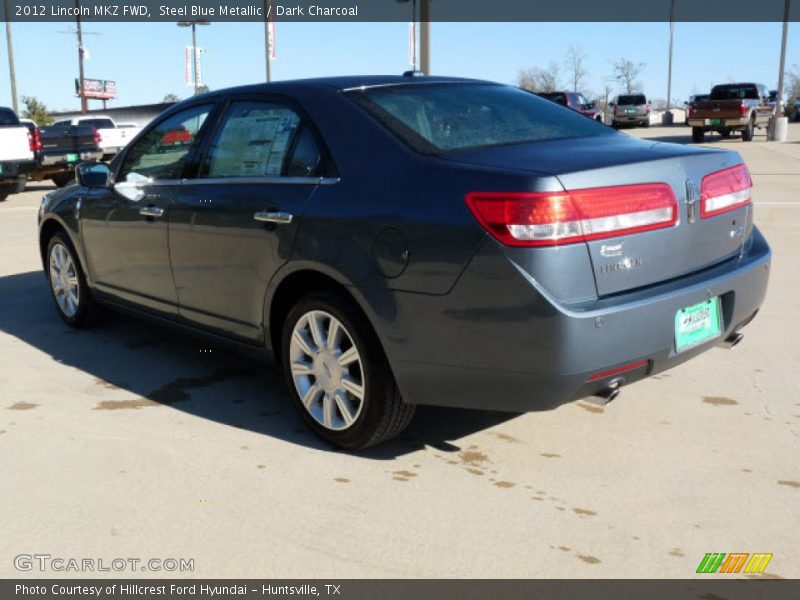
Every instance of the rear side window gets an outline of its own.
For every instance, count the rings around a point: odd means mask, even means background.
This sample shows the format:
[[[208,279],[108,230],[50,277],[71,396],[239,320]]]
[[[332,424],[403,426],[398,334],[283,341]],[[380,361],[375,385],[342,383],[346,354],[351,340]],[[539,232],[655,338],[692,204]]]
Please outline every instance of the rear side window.
[[[564,93],[542,93],[538,94],[543,98],[562,105],[567,105],[567,99]]]
[[[419,152],[432,154],[473,148],[615,134],[610,129],[571,111],[567,111],[551,102],[515,87],[491,84],[446,84],[429,83],[378,87],[346,92],[349,96],[374,116],[398,137]]]
[[[646,97],[640,94],[638,95],[623,95],[618,97],[618,105],[642,105],[646,104]]]
[[[287,169],[287,175],[295,177],[307,177],[312,176],[317,172],[321,158],[319,148],[313,135],[308,127],[303,128],[298,138]]]
[[[280,176],[284,173],[284,166],[287,160],[295,134],[300,125],[300,118],[293,110],[280,104],[264,102],[243,101],[232,103],[210,147],[201,176],[208,178],[226,178]]]
[[[15,113],[11,110],[7,108],[0,108],[0,126],[16,126],[20,124],[19,120]]]

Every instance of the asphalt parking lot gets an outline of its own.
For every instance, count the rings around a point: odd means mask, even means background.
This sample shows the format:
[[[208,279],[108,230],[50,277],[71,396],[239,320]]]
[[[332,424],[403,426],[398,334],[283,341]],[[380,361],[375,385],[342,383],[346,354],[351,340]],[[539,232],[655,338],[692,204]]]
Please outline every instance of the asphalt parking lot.
[[[606,408],[584,400],[551,411],[521,415],[437,409],[420,409],[412,427],[400,438],[366,453],[351,455],[330,450],[310,434],[291,405],[279,373],[243,357],[149,324],[111,315],[93,330],[77,332],[62,324],[51,303],[38,256],[35,221],[40,197],[51,186],[38,184],[0,204],[0,484],[0,511],[4,516],[0,547],[0,577],[61,576],[63,572],[17,572],[13,557],[26,552],[66,558],[194,558],[194,573],[140,573],[144,576],[349,578],[354,577],[586,577],[691,578],[706,552],[773,552],[765,577],[800,578],[797,531],[800,520],[800,302],[800,124],[791,123],[788,143],[767,143],[761,131],[751,143],[709,135],[709,144],[741,151],[754,177],[756,221],[773,246],[774,259],[767,301],[735,350],[716,348],[696,360],[631,387]],[[688,144],[688,127],[628,130],[637,136]]]

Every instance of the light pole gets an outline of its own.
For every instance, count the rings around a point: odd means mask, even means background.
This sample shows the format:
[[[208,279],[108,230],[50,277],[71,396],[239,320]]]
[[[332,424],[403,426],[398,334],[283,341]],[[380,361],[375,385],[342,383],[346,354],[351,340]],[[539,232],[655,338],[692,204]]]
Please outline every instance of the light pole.
[[[672,73],[673,51],[674,26],[675,20],[675,0],[671,0],[670,9],[670,29],[669,52],[668,71],[667,94],[667,105],[666,112],[664,116],[664,124],[672,125],[673,121],[673,116],[671,112],[671,87]]]
[[[774,141],[785,141],[787,137],[788,119],[781,114],[781,110],[784,90],[783,91],[786,49],[788,33],[788,23],[790,15],[790,0],[785,0],[784,14],[779,70],[778,84],[776,104],[772,118],[768,128],[768,139]]]
[[[206,26],[211,24],[207,19],[191,19],[193,20],[180,21],[176,24],[180,27],[191,27],[192,33],[192,69],[194,89],[194,94],[197,95],[199,90],[199,82],[197,66],[199,62],[198,51],[196,40],[196,25]]]
[[[430,75],[430,23],[429,4],[430,0],[420,0],[420,70],[426,75]]]
[[[13,50],[13,41],[10,21],[8,17],[9,12],[8,8],[8,0],[5,0],[5,7],[6,21],[5,25],[6,29],[7,46],[9,66],[10,84],[11,87],[12,103],[15,114],[19,114],[18,109],[18,104],[16,84],[15,69]]]

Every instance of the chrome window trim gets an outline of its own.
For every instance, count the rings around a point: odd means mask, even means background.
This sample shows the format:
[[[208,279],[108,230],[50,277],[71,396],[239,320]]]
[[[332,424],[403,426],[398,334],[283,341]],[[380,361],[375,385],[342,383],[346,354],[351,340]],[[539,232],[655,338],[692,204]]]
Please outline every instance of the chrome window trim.
[[[244,184],[273,184],[296,185],[332,185],[339,182],[341,178],[335,177],[279,177],[281,176],[270,177],[215,178],[168,179],[162,180],[154,180],[146,185],[158,186],[179,185],[201,185]]]

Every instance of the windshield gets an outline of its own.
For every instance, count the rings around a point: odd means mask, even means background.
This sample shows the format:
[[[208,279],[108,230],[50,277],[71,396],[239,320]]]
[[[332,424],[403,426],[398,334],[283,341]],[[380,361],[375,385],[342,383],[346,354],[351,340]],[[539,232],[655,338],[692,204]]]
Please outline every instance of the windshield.
[[[618,105],[642,105],[646,104],[646,100],[645,96],[640,94],[641,95],[625,95],[619,96],[618,101]]]
[[[347,92],[349,96],[374,116],[399,138],[416,150],[425,153],[436,153],[482,147],[606,135],[614,135],[613,130],[519,88],[494,84],[440,84],[432,83],[375,87]]]

